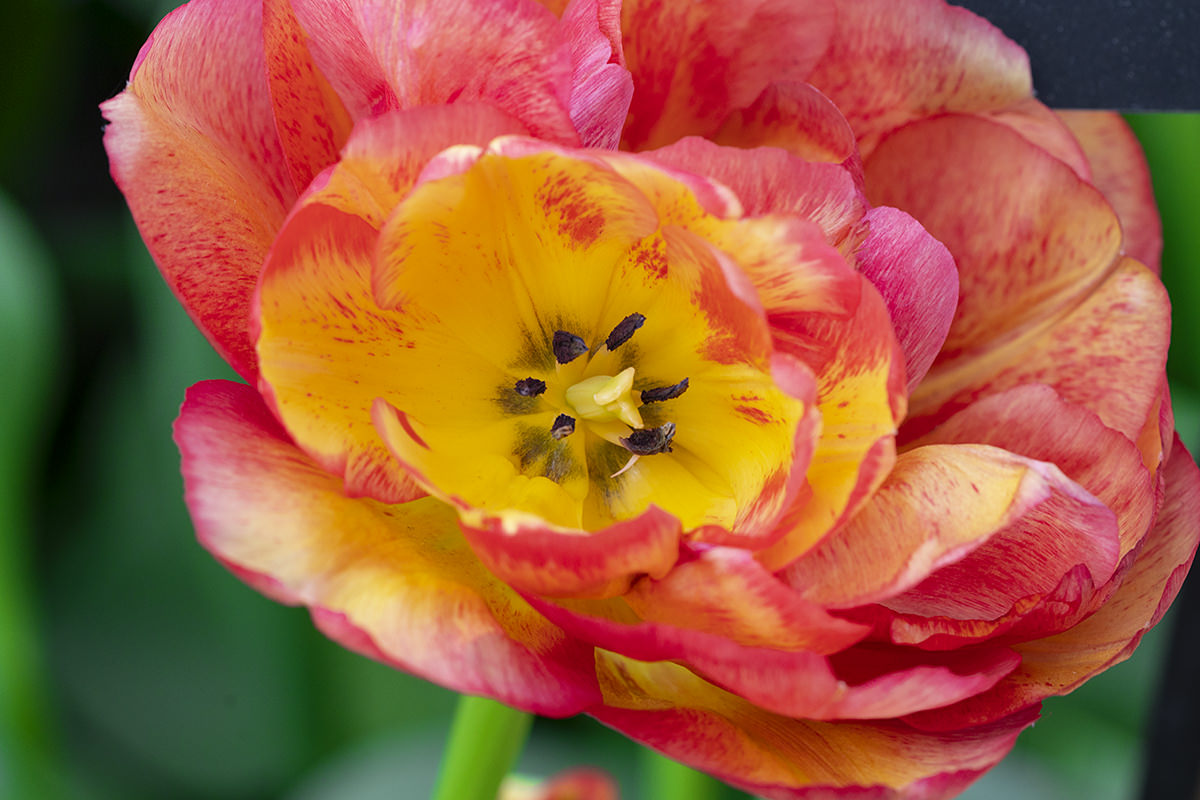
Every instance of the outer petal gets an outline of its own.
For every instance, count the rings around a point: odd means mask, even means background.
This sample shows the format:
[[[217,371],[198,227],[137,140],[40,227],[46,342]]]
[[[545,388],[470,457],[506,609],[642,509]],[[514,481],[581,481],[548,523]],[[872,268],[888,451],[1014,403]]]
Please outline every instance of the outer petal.
[[[807,161],[847,165],[857,177],[861,175],[857,144],[853,130],[836,105],[811,85],[797,82],[781,83],[776,82],[769,85],[750,105],[731,114],[713,138],[718,144],[744,148],[766,146],[779,147]]]
[[[576,712],[597,699],[589,647],[571,640],[527,606],[514,592],[481,567],[457,531],[452,510],[431,498],[396,507],[343,496],[339,480],[327,474],[291,444],[254,391],[243,385],[214,381],[192,387],[175,430],[182,453],[187,498],[202,544],[241,577],[280,602],[309,605],[319,626],[346,646],[460,691],[488,695],[537,713],[564,715]]]
[[[484,4],[468,0],[292,0],[297,16],[309,34],[313,58],[356,120],[389,110],[455,102],[487,102],[517,117],[537,136],[569,144],[579,143],[567,109],[572,70],[571,53],[564,40],[562,29],[553,15],[530,0],[505,0]]]
[[[179,8],[162,21],[137,57],[126,91],[101,106],[110,123],[104,135],[114,179],[122,189],[147,246],[171,288],[216,349],[239,373],[251,378],[257,369],[249,329],[250,303],[260,266],[295,194],[276,131],[265,74],[260,3],[247,0],[199,0]]]
[[[918,443],[976,443],[992,445],[1035,460],[1052,463],[1117,514],[1120,531],[1120,558],[1141,543],[1154,520],[1157,509],[1156,487],[1137,447],[1128,438],[1105,426],[1093,412],[1065,401],[1049,387],[1035,384],[1021,386],[980,400],[950,419]]]
[[[803,81],[825,49],[835,19],[832,3],[785,0],[720,0],[703,3],[671,3],[660,0],[627,0],[622,6],[622,28],[629,33],[624,51],[637,88],[624,134],[624,146],[634,150],[661,146],[687,135],[712,136],[730,112],[750,105],[772,81]]]
[[[1156,469],[1163,452],[1156,432],[1150,438],[1142,435],[1158,423],[1163,400],[1161,383],[1169,338],[1169,301],[1161,284],[1151,272],[1137,262],[1124,258],[1091,295],[1056,318],[1026,331],[990,349],[936,365],[911,397],[912,411],[903,433],[915,439],[955,412],[988,395],[1031,382],[1051,385],[1063,398],[1097,413],[1103,423],[1143,446],[1143,459],[1149,469]]]
[[[986,118],[1009,127],[1031,142],[1068,165],[1081,180],[1090,182],[1092,175],[1090,166],[1078,141],[1056,113],[1037,100],[1030,98],[1000,110],[988,113]]]
[[[1003,647],[917,658],[857,654],[842,660],[845,676],[826,657],[804,649],[780,649],[742,645],[718,635],[693,628],[637,621],[618,601],[557,604],[530,597],[530,604],[571,634],[614,653],[643,662],[644,667],[673,661],[761,710],[799,719],[866,719],[889,718],[924,709],[948,705],[988,689],[1018,664],[1015,654]]]
[[[1080,142],[1091,168],[1092,181],[1112,205],[1121,221],[1124,235],[1123,251],[1158,273],[1162,248],[1162,230],[1146,160],[1138,140],[1123,119],[1117,113],[1096,111],[1067,111],[1058,113]]]
[[[314,177],[337,160],[338,154],[349,135],[352,124],[348,112],[327,81],[316,68],[308,51],[307,37],[295,16],[289,0],[263,0],[263,36],[269,85],[277,129],[296,193],[301,194]]]
[[[1097,583],[1107,580],[1116,565],[1118,542],[1113,513],[1069,480],[1054,466],[1018,457],[995,448],[976,445],[932,446],[905,451],[880,489],[853,519],[784,571],[785,580],[807,598],[827,606],[846,608],[879,601],[898,611],[960,619],[991,619],[1002,615],[1021,597],[1051,591],[1064,574],[1083,562]],[[1038,562],[1014,556],[1032,541],[1038,542]]]
[[[867,235],[854,254],[858,268],[880,292],[886,302],[898,341],[905,354],[905,370],[909,392],[919,383],[935,360],[945,341],[957,308],[959,281],[953,257],[943,244],[931,236],[918,222],[902,211],[885,206],[871,210],[866,216]]]
[[[990,691],[958,705],[910,718],[913,723],[930,729],[949,730],[995,718],[1051,695],[1065,694],[1099,672],[1130,657],[1144,633],[1157,624],[1177,594],[1193,560],[1200,534],[1200,472],[1178,439],[1164,468],[1167,495],[1154,527],[1141,548],[1126,557],[1132,562],[1119,589],[1095,614],[1066,632],[1016,645],[1023,662],[1014,673]]]
[[[412,379],[387,363],[404,345],[402,315],[376,307],[371,289],[370,275],[378,229],[388,208],[409,188],[429,157],[452,142],[486,141],[516,124],[496,110],[464,104],[399,112],[359,125],[338,167],[316,183],[279,234],[263,274],[259,294],[258,326],[263,392],[299,446],[331,472],[344,475],[348,492],[394,502],[419,495],[376,434],[371,422],[371,404],[392,382]]]
[[[838,0],[837,26],[828,51],[807,80],[831,98],[845,115],[857,135],[864,155],[869,154],[881,136],[911,120],[948,111],[973,112],[1002,108],[1032,95],[1032,86],[1026,53],[988,22],[961,8],[950,6],[940,0]]]
[[[1020,730],[1037,718],[1032,709],[990,726],[957,731],[944,735],[922,733],[901,723],[828,723],[790,719],[765,712],[740,698],[716,688],[677,665],[665,662],[647,664],[598,650],[596,663],[606,706],[589,711],[601,721],[677,759],[760,796],[771,798],[859,798],[863,800],[898,800],[902,798],[949,798],[1006,755]]]
[[[1002,341],[1005,337],[1060,312],[1086,295],[1107,272],[1120,250],[1120,229],[1115,215],[1099,193],[1075,175],[1070,168],[1005,125],[980,118],[951,115],[909,125],[885,140],[866,163],[867,194],[875,204],[895,206],[909,213],[953,253],[958,263],[960,287],[958,311],[941,356],[942,361]]]

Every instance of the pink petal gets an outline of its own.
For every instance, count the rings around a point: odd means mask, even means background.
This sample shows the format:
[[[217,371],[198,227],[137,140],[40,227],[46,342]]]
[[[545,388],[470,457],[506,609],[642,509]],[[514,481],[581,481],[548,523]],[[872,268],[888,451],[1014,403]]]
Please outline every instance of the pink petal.
[[[882,207],[871,210],[866,216],[867,235],[855,253],[858,268],[877,288],[887,304],[897,339],[905,354],[905,370],[910,391],[922,380],[942,348],[956,311],[959,291],[958,274],[953,257],[948,250],[908,214],[893,208]]]
[[[555,16],[530,0],[505,0],[484,4],[469,0],[293,0],[296,15],[309,35],[311,56],[356,120],[394,110],[457,102],[487,102],[517,118],[539,137],[571,145],[579,143],[567,109],[572,75],[571,54]]]
[[[889,131],[915,119],[947,112],[975,112],[1003,108],[1032,95],[1028,59],[1024,51],[988,22],[966,10],[938,0],[839,0],[836,27],[828,50],[807,80],[831,98],[849,121],[857,136],[864,156],[870,153],[879,139]]]
[[[673,3],[660,0],[625,0],[622,17],[624,31],[636,33],[627,39],[625,54],[636,88],[624,137],[625,147],[636,150],[662,146],[688,135],[711,136],[731,111],[750,105],[772,81],[803,81],[824,51],[834,23],[833,4],[787,0],[718,0],[702,3]]]

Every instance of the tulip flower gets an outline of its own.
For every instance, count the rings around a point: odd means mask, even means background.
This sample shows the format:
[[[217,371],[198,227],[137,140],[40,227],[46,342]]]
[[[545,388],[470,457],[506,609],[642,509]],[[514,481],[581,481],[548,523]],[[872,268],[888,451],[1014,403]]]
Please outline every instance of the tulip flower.
[[[1025,53],[982,19],[938,1],[452,0],[193,0],[164,19],[137,59],[127,89],[104,105],[111,168],[161,272],[195,321],[246,382],[206,381],[190,389],[175,429],[192,517],[201,543],[242,580],[279,602],[307,606],[317,627],[346,647],[458,691],[542,715],[589,714],[662,753],[764,797],[951,797],[1003,757],[1047,697],[1064,693],[1129,655],[1170,604],[1191,563],[1200,529],[1200,473],[1174,432],[1165,372],[1170,306],[1156,272],[1161,237],[1144,163],[1131,133],[1114,114],[1056,114],[1033,99]]]

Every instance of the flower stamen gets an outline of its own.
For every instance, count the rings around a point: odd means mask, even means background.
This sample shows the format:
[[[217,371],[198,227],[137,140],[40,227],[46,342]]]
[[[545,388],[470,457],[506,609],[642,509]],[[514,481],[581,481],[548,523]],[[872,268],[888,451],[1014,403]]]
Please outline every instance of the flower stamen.
[[[558,364],[568,364],[589,350],[588,346],[581,337],[562,330],[558,330],[553,334],[552,349]]]
[[[615,326],[606,339],[605,344],[608,350],[612,351],[629,340],[635,331],[643,325],[646,319],[644,315],[635,312],[627,316]]]
[[[665,401],[677,398],[683,394],[688,388],[689,382],[688,378],[684,378],[683,380],[672,386],[662,387],[644,390],[640,392],[641,403],[646,404]]]
[[[556,440],[561,440],[575,431],[576,423],[575,419],[566,414],[559,414],[555,419],[551,428],[551,436]]]
[[[531,377],[517,381],[515,385],[515,390],[518,395],[525,397],[535,397],[545,392],[547,387],[545,382],[541,380]]]
[[[644,456],[672,452],[671,444],[676,428],[675,423],[667,422],[657,428],[633,430],[628,437],[619,438],[619,443],[636,456]]]

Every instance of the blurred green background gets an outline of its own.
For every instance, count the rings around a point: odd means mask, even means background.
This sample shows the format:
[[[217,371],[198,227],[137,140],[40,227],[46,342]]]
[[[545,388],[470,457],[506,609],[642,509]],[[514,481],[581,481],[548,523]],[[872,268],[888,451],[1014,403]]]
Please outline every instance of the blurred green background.
[[[179,309],[148,258],[106,169],[97,103],[120,91],[137,51],[166,6],[146,0],[45,0],[7,6],[0,58],[0,348],[5,368],[0,396],[0,798],[241,799],[421,798],[428,795],[453,708],[453,695],[344,651],[315,633],[304,611],[280,607],[244,587],[197,546],[185,511],[170,425],[188,384],[208,377],[233,377]],[[1135,797],[1142,760],[1142,737],[1167,638],[1170,616],[1131,659],[1070,696],[1046,703],[1044,720],[1023,736],[1012,757],[968,792],[968,800],[999,798],[1123,800]],[[1133,120],[1150,153],[1167,233],[1164,276],[1177,305],[1171,371],[1180,430],[1193,449],[1200,441],[1200,316],[1184,313],[1200,303],[1200,229],[1193,224],[1200,181],[1200,116],[1142,116]],[[596,764],[618,775],[625,799],[655,796],[637,747],[586,719],[537,722],[520,769],[543,774],[577,764]]]

